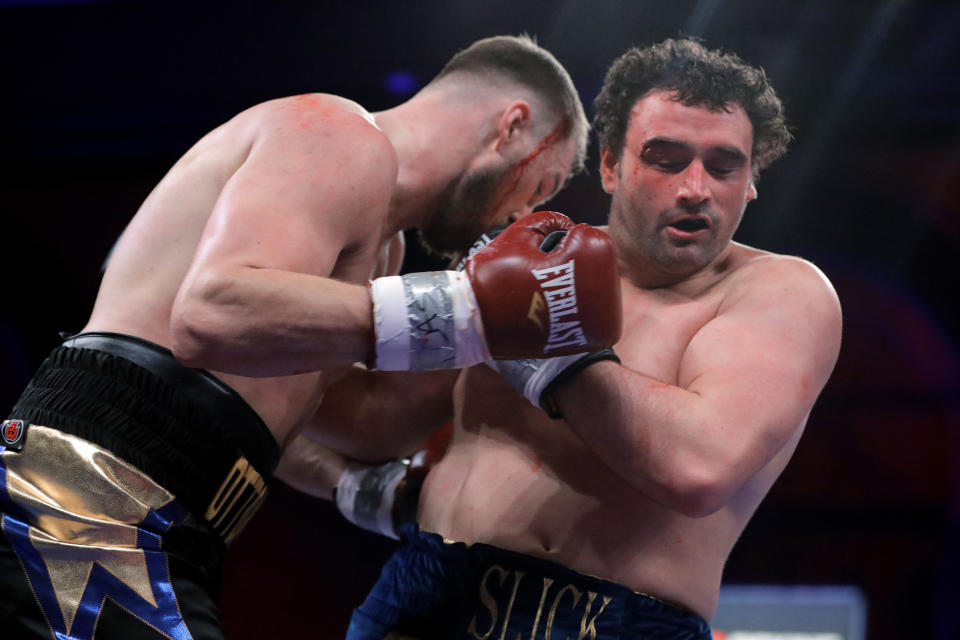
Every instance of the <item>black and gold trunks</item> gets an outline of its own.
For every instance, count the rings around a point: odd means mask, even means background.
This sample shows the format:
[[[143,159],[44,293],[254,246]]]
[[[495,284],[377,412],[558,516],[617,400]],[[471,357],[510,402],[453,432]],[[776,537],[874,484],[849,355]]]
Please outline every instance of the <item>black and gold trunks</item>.
[[[182,366],[167,349],[136,337],[107,333],[85,333],[71,337],[49,355],[18,400],[9,417],[30,424],[43,425],[97,444],[139,469],[170,492],[193,514],[206,520],[228,544],[260,504],[265,493],[265,479],[270,477],[279,459],[280,449],[265,424],[238,394],[208,372]]]
[[[111,334],[80,334],[52,352],[29,383],[0,432],[0,529],[0,618],[15,637],[95,640],[100,637],[198,639],[222,639],[217,603],[224,550],[265,498],[265,483],[280,456],[275,440],[255,412],[231,389],[206,372],[181,366],[168,350],[136,338]]]

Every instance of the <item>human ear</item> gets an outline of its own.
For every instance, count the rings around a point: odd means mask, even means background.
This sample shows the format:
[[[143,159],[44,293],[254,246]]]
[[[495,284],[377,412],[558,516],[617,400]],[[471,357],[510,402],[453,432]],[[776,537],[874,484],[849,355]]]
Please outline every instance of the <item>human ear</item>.
[[[617,190],[619,181],[619,159],[613,152],[608,149],[601,150],[601,163],[600,167],[601,173],[601,181],[603,188],[606,193],[611,194]]]
[[[495,148],[498,152],[501,147],[511,141],[519,132],[521,128],[528,125],[531,117],[531,111],[529,103],[523,100],[514,100],[505,108],[501,115],[498,125],[497,140]]]
[[[753,180],[751,180],[748,186],[746,197],[746,201],[750,202],[758,198],[758,192],[756,188],[755,184]]]

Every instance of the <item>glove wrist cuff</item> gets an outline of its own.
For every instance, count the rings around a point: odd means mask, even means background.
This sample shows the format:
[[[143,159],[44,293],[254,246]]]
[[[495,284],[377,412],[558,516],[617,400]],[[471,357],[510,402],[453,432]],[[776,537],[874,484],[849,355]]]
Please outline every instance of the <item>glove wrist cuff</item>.
[[[408,460],[396,460],[377,466],[351,464],[341,475],[334,492],[334,498],[337,509],[350,522],[364,529],[396,539],[397,535],[393,520],[393,509],[398,486],[407,473]]]
[[[497,360],[487,363],[493,368],[498,371],[511,386],[527,398],[533,405],[541,408],[552,418],[563,418],[553,398],[553,393],[585,368],[601,360],[610,360],[620,363],[619,358],[612,349],[604,349],[594,352],[543,359]]]
[[[383,370],[427,370],[468,367],[490,358],[478,307],[469,279],[464,274],[452,271],[436,271],[378,278],[371,282],[371,290],[375,336],[376,368]]]
[[[537,404],[552,418],[559,419],[564,417],[554,398],[554,393],[584,369],[600,361],[610,360],[620,364],[620,359],[613,350],[608,348],[582,355],[563,369],[546,384],[539,395]]]

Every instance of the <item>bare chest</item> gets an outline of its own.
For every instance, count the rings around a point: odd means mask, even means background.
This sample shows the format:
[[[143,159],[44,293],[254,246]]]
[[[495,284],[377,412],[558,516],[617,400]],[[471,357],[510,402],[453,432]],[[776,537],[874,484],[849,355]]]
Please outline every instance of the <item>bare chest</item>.
[[[638,291],[632,288],[623,292],[624,315],[622,336],[615,348],[624,365],[648,376],[669,384],[677,384],[680,367],[685,351],[698,332],[715,317],[722,301],[722,292],[713,292],[694,298],[681,297],[667,292]]]

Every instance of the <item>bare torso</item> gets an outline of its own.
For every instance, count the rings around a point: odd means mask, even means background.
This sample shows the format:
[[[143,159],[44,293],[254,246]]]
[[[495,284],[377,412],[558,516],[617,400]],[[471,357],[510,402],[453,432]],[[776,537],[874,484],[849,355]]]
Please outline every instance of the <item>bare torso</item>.
[[[300,127],[305,135],[315,135],[323,126],[304,126],[303,118],[329,118],[333,126],[375,126],[371,118],[356,104],[336,97],[316,94],[270,101],[247,110],[205,136],[178,161],[148,197],[114,248],[91,317],[83,331],[108,331],[138,336],[171,348],[170,319],[174,301],[196,253],[212,213],[228,181],[246,161],[253,147],[276,127]],[[217,372],[212,372],[237,391],[259,414],[280,444],[287,442],[305,416],[313,413],[333,372],[315,372],[272,378],[251,378]],[[381,242],[380,229],[367,229],[339,248],[339,255],[330,271],[311,273],[353,283],[364,283],[376,269],[378,260],[385,259],[387,245]],[[383,202],[384,218],[388,202]]]
[[[667,601],[677,603],[709,619],[715,609],[724,561],[755,509],[789,459],[802,433],[802,421],[784,447],[721,509],[701,518],[689,517],[653,501],[603,463],[564,421],[552,420],[511,389],[498,374],[481,364],[462,373],[455,390],[455,428],[449,451],[428,476],[421,499],[420,526],[454,540],[487,543],[559,562],[580,572],[605,578]],[[711,320],[736,285],[733,274],[752,262],[779,259],[739,245],[733,253],[735,265],[725,277],[691,297],[664,289],[641,290],[623,281],[624,333],[616,348],[624,366],[669,385],[679,385],[681,357],[694,335]]]

